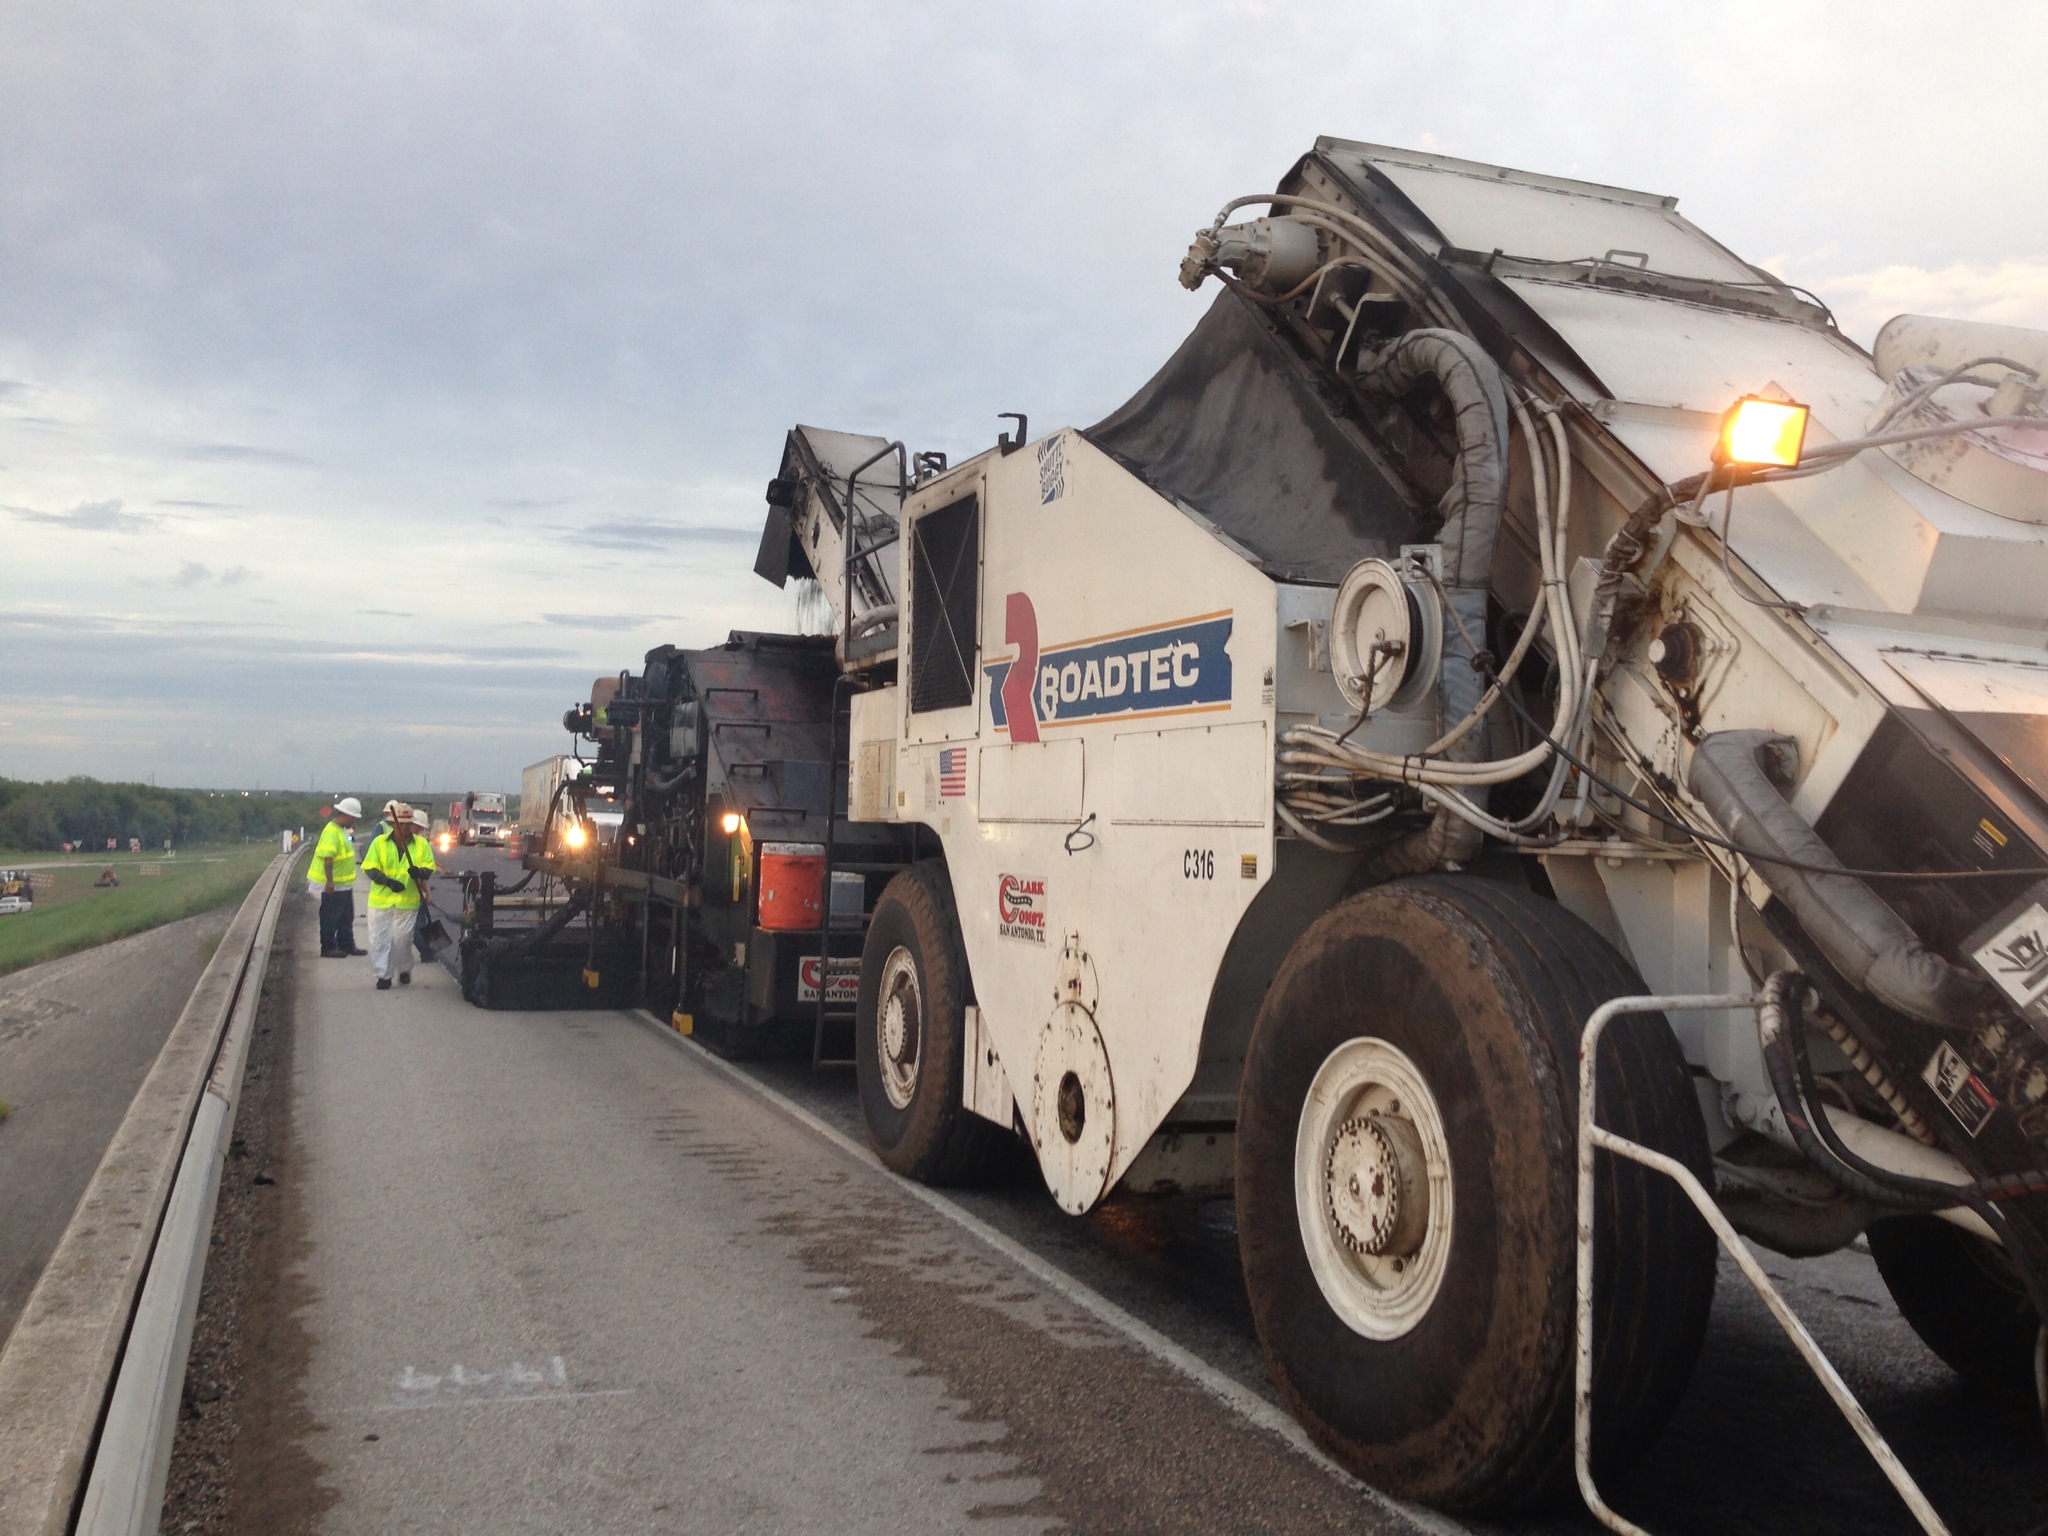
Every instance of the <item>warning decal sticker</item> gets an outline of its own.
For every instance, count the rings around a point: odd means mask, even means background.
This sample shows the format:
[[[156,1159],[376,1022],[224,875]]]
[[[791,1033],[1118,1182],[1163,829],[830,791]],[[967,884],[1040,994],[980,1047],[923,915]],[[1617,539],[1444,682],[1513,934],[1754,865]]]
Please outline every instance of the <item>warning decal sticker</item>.
[[[1922,1076],[1971,1137],[1976,1137],[1999,1105],[1991,1091],[1971,1070],[1964,1058],[1944,1041],[1929,1060]]]
[[[2007,922],[1973,953],[1978,963],[2023,1012],[2048,993],[2048,911],[2037,900]]]

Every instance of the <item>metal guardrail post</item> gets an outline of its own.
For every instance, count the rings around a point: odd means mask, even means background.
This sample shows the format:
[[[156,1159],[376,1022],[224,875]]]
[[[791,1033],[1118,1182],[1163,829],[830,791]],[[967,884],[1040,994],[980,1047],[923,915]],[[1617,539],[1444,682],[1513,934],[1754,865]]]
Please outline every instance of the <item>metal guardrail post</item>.
[[[1615,1512],[1601,1496],[1591,1472],[1591,1436],[1593,1359],[1595,1150],[1602,1149],[1672,1178],[1687,1195],[1779,1323],[1919,1523],[1930,1536],[1948,1536],[1948,1529],[1892,1449],[1707,1191],[1689,1169],[1675,1159],[1600,1128],[1596,1117],[1597,1051],[1601,1036],[1611,1020],[1624,1014],[1667,1011],[1756,1009],[1764,999],[1749,993],[1618,997],[1596,1009],[1583,1028],[1579,1054],[1579,1082],[1576,1316],[1576,1379],[1574,1429],[1574,1465],[1579,1488],[1590,1512],[1606,1527],[1625,1536],[1651,1536],[1647,1531]]]

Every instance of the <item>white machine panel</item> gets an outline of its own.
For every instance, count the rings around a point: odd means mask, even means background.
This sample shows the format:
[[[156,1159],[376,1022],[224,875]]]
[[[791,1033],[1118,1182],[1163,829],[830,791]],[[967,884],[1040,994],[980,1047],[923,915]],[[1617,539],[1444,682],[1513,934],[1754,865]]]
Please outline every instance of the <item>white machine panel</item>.
[[[1111,821],[1123,825],[1261,827],[1269,813],[1261,780],[1270,774],[1273,750],[1263,721],[1121,733],[1114,738],[1111,765]]]
[[[1550,261],[1576,261],[1624,251],[1646,257],[1650,270],[1706,280],[1753,282],[1756,275],[1743,261],[1675,212],[1677,199],[1604,185],[1540,175],[1419,152],[1326,139],[1317,146],[1338,163],[1368,164],[1392,181],[1455,246]]]
[[[1089,1145],[1113,1118],[1106,1167],[1080,1145],[1046,1149],[1041,1163],[1060,1172],[1062,1203],[1084,1210],[1122,1174],[1193,1079],[1215,972],[1242,915],[1272,872],[1273,680],[1278,632],[1277,586],[1237,552],[1071,431],[1005,456],[989,455],[924,488],[907,504],[909,561],[918,517],[958,503],[972,485],[981,505],[977,651],[972,705],[905,715],[896,781],[905,817],[929,824],[944,842],[984,1036],[1036,1135],[1060,1121],[1049,1095],[1070,1075],[1102,1096],[1085,1128]]]
[[[983,746],[977,750],[980,773],[978,815],[983,822],[1049,822],[1072,827],[1084,815],[1085,751],[1082,740],[1069,738],[1031,743],[1015,742]]]

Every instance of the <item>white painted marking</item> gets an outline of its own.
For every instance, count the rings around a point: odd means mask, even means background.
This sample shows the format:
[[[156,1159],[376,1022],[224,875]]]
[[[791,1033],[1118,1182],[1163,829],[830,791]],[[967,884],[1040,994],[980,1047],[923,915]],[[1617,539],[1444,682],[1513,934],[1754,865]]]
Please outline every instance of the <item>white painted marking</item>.
[[[747,1089],[850,1158],[878,1174],[1104,1324],[1194,1382],[1247,1421],[1279,1439],[1384,1512],[1399,1517],[1436,1536],[1472,1536],[1468,1528],[1435,1511],[1392,1498],[1363,1482],[1320,1450],[1294,1418],[1083,1283],[927,1187],[894,1175],[873,1153],[793,1101],[674,1030],[645,1010],[635,1009],[630,1015],[691,1059]]]
[[[408,1363],[396,1378],[393,1407],[450,1406],[466,1402],[524,1401],[590,1394],[569,1392],[569,1379],[564,1358],[556,1354],[544,1364],[530,1367],[518,1359],[496,1370],[476,1371],[459,1362],[440,1374],[423,1373]]]
[[[412,1412],[436,1409],[452,1409],[515,1406],[630,1395],[637,1394],[638,1388],[621,1388],[547,1392],[438,1401],[430,1400],[407,1403],[372,1404],[367,1411],[375,1413]]]

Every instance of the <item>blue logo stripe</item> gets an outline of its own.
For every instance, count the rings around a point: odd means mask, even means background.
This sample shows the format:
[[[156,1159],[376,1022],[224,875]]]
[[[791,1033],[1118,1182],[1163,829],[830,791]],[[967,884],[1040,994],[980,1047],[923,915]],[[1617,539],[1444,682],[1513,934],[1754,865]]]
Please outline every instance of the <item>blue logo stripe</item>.
[[[1226,648],[1234,618],[1223,617],[1050,650],[1042,653],[1032,696],[1039,722],[1043,724],[1229,702],[1232,696],[1232,664]],[[1008,726],[1001,688],[1013,661],[986,664],[994,725]]]

